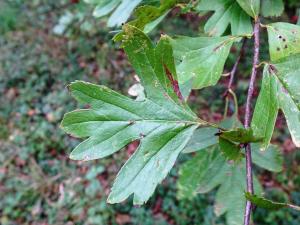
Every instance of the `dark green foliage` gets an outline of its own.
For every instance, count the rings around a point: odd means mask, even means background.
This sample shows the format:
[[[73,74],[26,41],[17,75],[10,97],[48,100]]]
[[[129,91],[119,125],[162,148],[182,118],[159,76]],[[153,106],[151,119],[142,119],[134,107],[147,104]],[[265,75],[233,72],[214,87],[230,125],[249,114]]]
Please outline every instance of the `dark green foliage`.
[[[5,33],[16,29],[20,24],[18,20],[20,19],[20,16],[17,9],[21,4],[17,2],[7,2],[3,1],[1,2],[0,3],[0,32],[1,34],[5,34]]]
[[[263,208],[271,210],[277,210],[281,209],[285,207],[288,207],[287,204],[283,203],[274,202],[272,201],[256,195],[252,195],[248,192],[246,192],[245,195],[246,199],[247,199],[253,203],[257,206]]]
[[[254,136],[253,131],[252,129],[237,128],[227,131],[221,131],[219,135],[222,138],[232,142],[243,143],[241,144],[249,143],[253,143],[262,141],[262,137],[258,137]]]
[[[243,157],[243,155],[241,151],[241,146],[234,143],[230,141],[220,137],[219,139],[219,143],[220,149],[222,152],[224,156],[227,160],[231,160],[238,161]]]

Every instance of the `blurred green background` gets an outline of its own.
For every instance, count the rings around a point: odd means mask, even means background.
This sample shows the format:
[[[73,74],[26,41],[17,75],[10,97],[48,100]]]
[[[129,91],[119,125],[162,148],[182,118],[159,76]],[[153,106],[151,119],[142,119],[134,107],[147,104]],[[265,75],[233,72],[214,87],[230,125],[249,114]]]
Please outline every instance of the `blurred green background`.
[[[88,225],[128,224],[141,225],[177,225],[198,224],[205,225],[224,224],[224,218],[216,218],[213,211],[214,193],[199,196],[192,200],[177,200],[176,195],[176,183],[178,167],[192,155],[182,155],[166,180],[159,186],[151,200],[144,207],[134,207],[131,200],[119,205],[107,205],[106,199],[114,177],[121,166],[137,147],[137,143],[132,143],[122,151],[108,158],[91,162],[77,162],[68,160],[68,154],[79,141],[64,134],[59,127],[63,114],[78,107],[67,91],[66,85],[75,80],[83,80],[106,85],[125,94],[135,82],[134,73],[121,49],[111,41],[114,33],[106,27],[105,19],[95,19],[91,16],[92,9],[81,1],[53,0],[0,0],[0,225],[28,224],[37,225],[83,224]],[[286,125],[281,114],[276,125],[274,142],[280,144],[285,157],[284,171],[279,174],[272,174],[263,170],[255,169],[265,189],[266,196],[279,201],[289,201],[300,205],[300,151],[296,149],[286,131]],[[218,86],[192,93],[189,101],[192,107],[202,117],[212,121],[221,120],[224,106],[222,97],[227,79],[223,78]],[[181,15],[175,9],[163,23],[150,35],[154,40],[158,38],[160,33],[189,35],[195,36],[202,30],[203,20],[192,13]],[[256,209],[254,216],[258,225],[300,225],[300,214],[287,209],[271,212],[261,209]],[[235,86],[242,112],[247,86],[247,80],[251,67],[251,44],[249,43],[238,74],[239,81]],[[279,20],[297,23],[297,10],[300,4],[298,0],[286,1],[286,12]],[[234,47],[228,63],[228,71],[236,59],[236,51]],[[267,45],[263,44],[262,57],[268,58]]]

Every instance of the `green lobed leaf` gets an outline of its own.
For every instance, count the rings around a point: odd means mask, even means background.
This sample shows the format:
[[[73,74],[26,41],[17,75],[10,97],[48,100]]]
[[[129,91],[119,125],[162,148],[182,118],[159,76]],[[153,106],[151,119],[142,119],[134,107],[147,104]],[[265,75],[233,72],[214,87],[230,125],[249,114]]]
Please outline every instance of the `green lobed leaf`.
[[[196,10],[200,12],[205,11],[214,11],[214,13],[205,25],[204,29],[206,33],[207,33],[211,36],[221,36],[226,30],[229,25],[231,26],[231,35],[251,35],[253,30],[250,18],[240,6],[236,0],[203,0],[196,6]],[[245,1],[245,4],[247,4],[248,1]]]
[[[203,149],[200,143],[198,143],[200,149],[193,158],[181,166],[179,172],[179,178],[177,183],[178,191],[178,197],[182,199],[186,198],[191,199],[199,193],[206,193],[219,186],[215,206],[215,211],[218,216],[226,213],[227,224],[232,225],[242,224],[243,220],[243,215],[245,207],[245,199],[242,197],[246,188],[245,179],[246,181],[245,163],[245,159],[239,160],[234,164],[226,162],[225,153],[221,153],[220,148],[215,140],[215,145]],[[282,170],[283,160],[282,154],[277,146],[271,145],[269,146],[267,151],[260,151],[258,142],[251,144],[252,149],[253,163],[269,171],[278,172]],[[235,116],[232,117],[225,120],[219,125],[225,129],[231,129],[242,126],[241,124]],[[261,188],[257,179],[254,179],[255,189],[256,193],[261,193]],[[213,130],[208,137],[216,136]],[[189,142],[189,143],[193,143],[193,139],[198,137],[193,136]],[[188,148],[189,144],[185,147]]]
[[[247,14],[254,18],[255,18],[259,15],[260,9],[260,0],[236,0],[243,9],[243,10],[248,13]]]
[[[261,3],[261,14],[265,17],[277,17],[281,16],[284,10],[284,5],[283,0],[262,0]]]
[[[251,127],[255,135],[259,136],[264,137],[262,143],[261,141],[260,149],[263,150],[267,149],[271,140],[274,129],[277,116],[278,112],[279,102],[278,104],[277,89],[277,84],[276,79],[270,67],[266,66],[264,69],[261,89],[256,103],[252,120]]]
[[[215,214],[218,216],[225,214],[227,225],[239,225],[243,224],[244,219],[244,215],[246,200],[243,196],[246,189],[246,169],[245,160],[242,160],[240,164],[236,165],[237,164],[230,165],[228,169],[224,175],[225,179],[221,186],[219,188],[216,195],[215,206]],[[256,177],[254,175],[253,179],[254,183],[254,189],[255,193],[262,193],[262,189]]]
[[[179,174],[179,179],[177,183],[178,191],[178,196],[181,200],[186,198],[190,199],[194,197],[200,193],[206,193],[210,191],[219,185],[224,181],[225,177],[223,171],[227,170],[227,166],[226,161],[224,157],[220,152],[218,146],[215,146],[204,149],[198,152],[193,159],[188,161],[180,167]]]
[[[177,157],[192,136],[197,127],[208,124],[197,118],[184,101],[182,101],[178,87],[177,79],[172,50],[168,37],[163,36],[155,48],[143,32],[133,26],[125,25],[123,35],[123,47],[136,72],[139,76],[147,97],[142,101],[136,101],[120,94],[106,87],[79,81],[72,83],[69,88],[73,95],[79,102],[89,105],[89,109],[77,110],[66,114],[62,122],[62,128],[68,133],[77,137],[89,137],[76,147],[69,157],[76,160],[89,160],[101,158],[112,154],[134,140],[140,140],[140,146],[119,172],[108,199],[109,203],[116,203],[124,200],[134,193],[134,204],[142,204],[148,200],[155,188],[165,177],[174,164]]]
[[[261,136],[254,135],[253,131],[250,127],[250,129],[240,128],[237,128],[226,131],[221,131],[219,135],[222,138],[232,142],[235,142],[244,144],[253,142],[258,142],[262,140]]]
[[[244,156],[244,155],[241,150],[241,147],[238,145],[226,139],[224,139],[220,137],[219,139],[219,143],[220,149],[226,159],[229,160],[237,161],[241,160]]]
[[[278,22],[267,25],[269,44],[269,48],[271,60],[274,62],[278,60],[286,57],[293,54],[300,53],[300,26],[288,23]]]
[[[282,203],[274,202],[265,198],[257,196],[258,195],[252,195],[251,193],[247,192],[245,192],[245,195],[246,199],[250,201],[257,206],[261,208],[264,208],[270,210],[276,210],[289,206],[285,203]]]
[[[178,75],[179,83],[182,84],[192,81],[192,88],[198,89],[213,85],[217,83],[221,76],[223,72],[225,62],[229,54],[231,46],[236,38],[231,36],[221,37],[186,37],[182,36],[175,39],[171,39],[171,43],[173,47],[174,51],[174,55],[177,62],[177,66],[176,67]]]

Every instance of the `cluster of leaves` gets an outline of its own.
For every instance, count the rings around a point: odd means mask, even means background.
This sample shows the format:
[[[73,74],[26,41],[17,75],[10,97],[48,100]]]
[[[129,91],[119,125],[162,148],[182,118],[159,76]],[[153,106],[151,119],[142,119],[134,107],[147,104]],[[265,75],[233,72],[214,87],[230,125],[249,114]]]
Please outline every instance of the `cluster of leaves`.
[[[142,204],[148,200],[157,186],[167,175],[181,152],[201,151],[195,158],[182,167],[179,184],[179,197],[190,197],[198,193],[205,193],[217,186],[221,185],[217,194],[215,211],[218,216],[227,213],[227,224],[242,224],[245,200],[242,196],[246,188],[244,155],[240,144],[252,143],[255,164],[274,172],[280,172],[282,161],[278,149],[269,145],[279,108],[284,112],[295,145],[300,147],[300,118],[298,62],[300,27],[286,23],[277,23],[266,25],[268,31],[271,62],[266,64],[261,92],[256,105],[251,128],[247,130],[239,127],[237,122],[226,128],[221,125],[211,124],[200,119],[190,110],[185,101],[192,89],[200,89],[214,85],[218,82],[223,72],[225,63],[233,44],[240,41],[242,37],[252,36],[252,27],[251,18],[256,20],[258,16],[278,16],[284,11],[283,2],[279,0],[274,2],[264,1],[207,0],[193,2],[193,10],[200,13],[214,11],[214,13],[205,25],[204,30],[210,37],[181,37],[173,39],[163,35],[157,45],[153,45],[144,32],[149,23],[157,24],[177,2],[164,0],[159,7],[145,5],[138,8],[135,12],[136,19],[123,26],[123,30],[114,40],[122,41],[122,45],[145,90],[145,98],[134,100],[119,94],[106,87],[78,81],[69,85],[72,95],[79,101],[90,106],[90,109],[79,110],[66,114],[62,122],[63,129],[74,137],[89,138],[76,147],[70,157],[76,160],[89,160],[102,158],[112,154],[134,140],[139,140],[141,145],[121,169],[111,191],[108,202],[115,203],[123,201],[133,193],[133,204]],[[119,26],[128,19],[133,9],[143,1],[119,1],[99,2],[94,12],[94,16],[105,16],[115,9],[108,22],[108,26]],[[259,183],[255,180],[256,193],[262,193]],[[221,36],[226,32],[230,24],[230,35]],[[124,13],[116,20],[116,15],[120,14],[120,9]],[[233,160],[234,164],[228,164],[228,160]],[[201,167],[194,170],[197,165]],[[259,152],[263,149],[266,153]],[[233,193],[232,187],[236,188]]]
[[[190,198],[218,187],[214,210],[218,216],[226,213],[228,224],[241,224],[244,204],[245,176],[243,153],[238,143],[246,142],[235,136],[240,133],[247,134],[248,141],[259,142],[253,144],[254,164],[274,172],[281,171],[282,161],[278,148],[269,143],[278,109],[282,109],[290,122],[289,127],[296,143],[299,139],[297,135],[298,125],[293,123],[295,107],[299,113],[298,92],[296,70],[297,66],[291,66],[287,72],[286,65],[297,65],[298,51],[292,43],[298,43],[298,36],[293,33],[299,27],[285,24],[267,24],[270,39],[270,45],[274,44],[270,62],[266,66],[262,90],[256,108],[252,129],[246,130],[240,128],[239,121],[229,125],[225,122],[219,125],[210,124],[197,118],[184,101],[189,94],[191,88],[200,89],[216,84],[220,78],[231,47],[237,43],[241,36],[252,35],[251,17],[257,16],[253,12],[259,10],[234,1],[215,1],[213,5],[203,0],[191,9],[200,13],[214,11],[213,15],[206,24],[205,32],[215,37],[180,37],[172,39],[164,35],[155,47],[142,31],[149,32],[174,6],[172,1],[141,1],[135,5],[147,4],[136,10],[136,19],[130,22],[119,37],[123,40],[123,46],[145,89],[145,98],[133,100],[104,87],[82,82],[71,83],[70,88],[74,96],[82,103],[91,108],[67,114],[62,124],[67,131],[77,137],[90,137],[77,147],[71,155],[74,159],[91,159],[103,157],[113,153],[134,140],[140,140],[140,147],[120,171],[109,198],[109,202],[119,202],[134,193],[134,203],[141,204],[149,198],[157,185],[168,173],[180,153],[187,153],[198,151],[194,157],[181,167],[178,186],[180,198]],[[1,78],[12,94],[18,87],[16,96],[23,96],[16,99],[2,99],[4,106],[14,102],[13,106],[1,108],[1,120],[5,121],[17,110],[16,121],[20,126],[10,138],[21,156],[20,165],[24,159],[29,170],[18,171],[21,178],[26,174],[30,178],[21,183],[18,179],[11,179],[14,175],[14,166],[9,166],[10,174],[1,176],[1,180],[12,193],[5,191],[1,197],[2,203],[8,206],[5,210],[1,222],[5,224],[6,215],[13,215],[13,218],[29,218],[46,202],[51,193],[44,195],[47,189],[57,190],[58,183],[54,182],[53,187],[42,183],[61,171],[64,171],[60,181],[64,184],[65,201],[48,209],[38,215],[57,215],[48,221],[51,225],[58,221],[64,223],[70,219],[80,221],[78,214],[87,210],[87,224],[115,222],[112,215],[114,208],[106,205],[102,198],[98,196],[102,187],[96,177],[103,173],[103,166],[91,166],[89,171],[79,183],[74,182],[74,168],[67,172],[70,165],[61,167],[60,160],[50,161],[49,150],[54,149],[58,152],[62,152],[65,145],[72,146],[78,142],[72,140],[64,144],[62,133],[57,134],[57,122],[64,111],[74,107],[64,92],[60,92],[64,83],[74,79],[81,79],[84,73],[77,65],[77,61],[63,62],[54,59],[57,53],[51,58],[43,56],[39,52],[17,73],[13,70],[14,66],[6,65],[9,69],[6,73],[17,77]],[[202,214],[207,214],[205,223],[211,225],[212,209],[203,212],[203,201],[192,211],[183,215],[203,221]],[[164,200],[163,207],[179,213],[176,204],[188,209],[190,205],[183,200],[175,203],[173,194],[170,201],[169,197]],[[129,212],[134,217],[132,223],[137,224],[150,214],[148,209],[137,208]],[[74,48],[68,54],[80,55],[93,54],[99,64],[103,64],[96,52],[89,53],[90,46],[84,45],[84,41],[80,44],[82,52],[74,52]],[[260,105],[271,105],[269,123],[259,121],[263,116]],[[33,155],[39,162],[41,167],[49,172],[48,176],[44,176],[30,159]],[[68,215],[73,218],[60,218],[59,209],[71,209]],[[146,224],[167,224],[164,219],[157,221],[147,218]],[[174,213],[175,223],[181,224],[188,223]],[[160,188],[158,196],[172,195]],[[261,188],[256,179],[256,193],[261,194]],[[279,15],[277,2],[271,9]],[[73,196],[87,194],[80,201]],[[118,9],[124,1],[119,0],[114,9]],[[89,39],[89,44],[93,43],[95,48],[97,41]],[[21,203],[29,207],[23,212]],[[235,21],[237,12],[242,20]],[[232,184],[235,188],[235,195],[230,188]],[[172,183],[174,174],[167,182]],[[263,148],[267,148],[265,152],[259,152]],[[15,150],[9,145],[6,149]],[[272,105],[274,96],[278,96]],[[9,138],[6,133],[2,138]],[[259,12],[263,13],[263,5]],[[28,133],[28,123],[31,128]],[[266,0],[261,3],[267,5]],[[43,43],[43,39],[36,42]],[[226,28],[230,25],[231,31]],[[98,82],[97,78],[91,81]],[[50,90],[49,94],[42,98]]]
[[[299,69],[298,65],[299,61],[299,55],[300,37],[299,39],[300,30],[300,26],[284,23],[275,23],[267,26],[269,38],[270,54],[271,62],[266,65],[264,69],[262,84],[262,88],[259,96],[257,102],[253,118],[252,127],[255,132],[265,137],[261,147],[263,151],[268,145],[271,139],[277,115],[279,109],[281,109],[285,115],[292,138],[296,146],[300,147],[300,98],[299,94],[300,88],[298,84],[300,80],[298,74]]]
[[[116,0],[110,1],[104,0],[100,1],[96,0],[85,0],[85,2],[91,4],[96,5],[93,14],[96,17],[102,17],[111,14],[108,20],[107,25],[110,27],[120,26],[126,22],[134,11],[134,15],[138,18],[130,23],[141,29],[145,29],[146,33],[147,32],[151,31],[168,13],[172,7],[176,4],[177,0],[165,0],[161,1],[161,5],[159,0],[133,0],[135,1],[127,0]]]
[[[85,33],[74,24],[68,27],[68,34],[72,34],[72,38],[64,38],[49,32],[54,27],[60,15],[67,11],[76,12],[72,4],[62,11],[61,5],[70,1],[29,1],[11,9],[16,13],[23,16],[13,29],[0,37],[0,149],[0,225],[23,224],[85,224],[89,225],[100,224],[143,224],[147,225],[194,224],[200,221],[203,225],[222,224],[222,219],[216,219],[210,206],[212,195],[206,196],[199,196],[192,200],[177,201],[176,196],[176,187],[171,185],[177,177],[177,168],[173,169],[165,181],[165,185],[158,188],[154,196],[144,208],[135,208],[130,202],[119,205],[110,205],[106,203],[106,194],[109,190],[108,181],[112,180],[115,175],[117,169],[128,156],[127,150],[112,158],[107,158],[98,162],[92,162],[84,164],[69,160],[66,156],[71,149],[78,144],[78,140],[68,137],[59,128],[60,119],[65,112],[77,107],[75,102],[71,100],[64,85],[75,79],[84,79],[94,83],[100,82],[126,93],[128,88],[133,82],[133,76],[122,76],[123,73],[133,73],[123,55],[122,51],[113,51],[109,41],[112,36],[107,35],[108,30],[104,30]],[[88,11],[85,17],[89,17]],[[181,158],[190,157],[186,155]]]

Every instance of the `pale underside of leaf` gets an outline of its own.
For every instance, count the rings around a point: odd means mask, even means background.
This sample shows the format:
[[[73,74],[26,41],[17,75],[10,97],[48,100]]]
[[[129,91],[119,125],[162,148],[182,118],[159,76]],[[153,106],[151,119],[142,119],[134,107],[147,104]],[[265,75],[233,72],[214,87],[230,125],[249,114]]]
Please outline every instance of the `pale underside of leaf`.
[[[213,85],[217,83],[223,73],[224,65],[228,56],[231,47],[235,38],[230,36],[224,37],[216,37],[212,38],[204,37],[180,37],[170,40],[174,50],[174,55],[177,62],[177,66],[176,67],[178,75],[179,83],[183,84],[187,82],[192,81],[192,87],[198,89]]]
[[[226,30],[229,25],[231,25],[231,35],[251,35],[252,31],[252,27],[250,18],[239,5],[235,0],[203,0],[197,5],[196,9],[199,11],[214,11],[214,13],[211,17],[206,23],[204,28],[206,33],[207,33],[211,36],[221,36]]]

